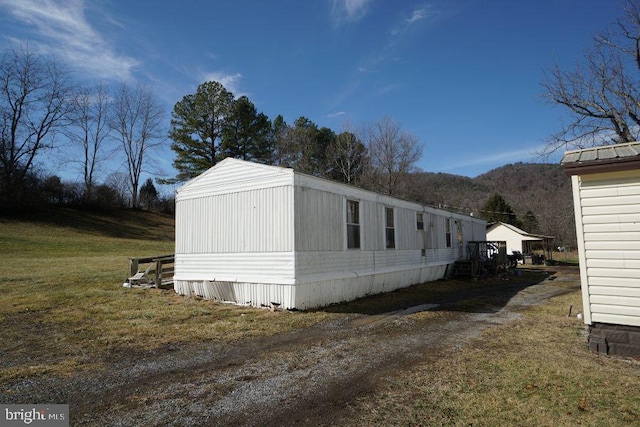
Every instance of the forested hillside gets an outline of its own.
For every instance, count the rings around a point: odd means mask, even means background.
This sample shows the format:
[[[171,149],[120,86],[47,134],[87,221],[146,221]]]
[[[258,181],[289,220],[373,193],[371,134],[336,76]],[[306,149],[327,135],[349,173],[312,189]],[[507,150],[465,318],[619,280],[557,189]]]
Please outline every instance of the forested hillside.
[[[443,207],[465,213],[472,213],[479,216],[483,206],[492,194],[499,193],[507,202],[520,219],[530,210],[535,216],[539,225],[539,233],[557,237],[558,243],[575,246],[575,225],[570,178],[565,175],[564,168],[558,164],[533,164],[517,163],[500,167],[475,178],[439,173],[420,172],[412,175],[411,198],[425,204]]]

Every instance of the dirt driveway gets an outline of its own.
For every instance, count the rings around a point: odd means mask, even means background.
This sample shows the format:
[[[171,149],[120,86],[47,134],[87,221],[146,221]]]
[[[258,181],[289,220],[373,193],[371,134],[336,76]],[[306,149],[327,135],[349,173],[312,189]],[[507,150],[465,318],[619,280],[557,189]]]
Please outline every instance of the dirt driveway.
[[[478,337],[483,329],[511,321],[528,307],[542,303],[551,297],[579,287],[579,277],[576,268],[554,268],[552,276],[541,282],[514,285],[499,281],[483,290],[445,296],[438,301],[404,310],[375,315],[348,313],[314,327],[272,337],[248,340],[227,345],[203,343],[187,347],[169,347],[151,354],[136,355],[112,361],[99,373],[79,375],[71,378],[24,382],[14,387],[11,399],[17,402],[70,403],[72,425],[126,426],[151,425],[245,425],[249,426],[316,425],[341,425],[348,406],[355,399],[374,392],[384,379],[418,364],[464,349],[467,344]],[[480,309],[465,302],[478,297],[491,302]],[[422,316],[414,314],[425,310],[434,315]]]

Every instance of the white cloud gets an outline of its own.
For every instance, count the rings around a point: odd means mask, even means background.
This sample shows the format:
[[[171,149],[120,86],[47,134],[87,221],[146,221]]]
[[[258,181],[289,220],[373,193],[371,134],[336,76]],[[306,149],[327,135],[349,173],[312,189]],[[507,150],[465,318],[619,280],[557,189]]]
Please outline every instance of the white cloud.
[[[237,97],[244,95],[245,94],[240,92],[240,82],[243,76],[239,73],[232,74],[228,74],[221,72],[208,72],[204,73],[201,73],[200,78],[201,82],[215,81],[221,83],[227,90],[231,92]]]
[[[68,0],[64,1],[44,0],[1,0],[0,9],[3,9],[16,20],[21,23],[25,33],[20,35],[11,35],[13,39],[22,42],[28,42],[30,47],[46,53],[52,53],[59,59],[97,78],[115,78],[121,80],[130,80],[134,68],[140,63],[136,59],[123,55],[119,55],[114,49],[90,24],[85,17],[85,7],[84,0]]]
[[[427,8],[425,7],[420,7],[422,8],[415,9],[413,12],[411,17],[406,20],[407,24],[412,24],[427,17]]]
[[[342,116],[346,114],[346,112],[342,111],[339,112],[331,113],[327,115],[327,118],[336,118]]]
[[[372,0],[331,0],[332,6],[332,12],[333,18],[336,23],[350,22],[357,21],[364,17],[367,13],[368,5]]]
[[[437,12],[433,10],[431,6],[427,4],[422,4],[417,7],[412,11],[410,16],[404,19],[397,25],[391,30],[391,35],[394,36],[400,35],[406,32],[418,22],[427,19],[433,20],[436,16]]]
[[[444,166],[440,166],[439,170],[453,170],[473,166],[479,166],[483,165],[488,166],[492,166],[523,161],[532,161],[539,157],[537,154],[542,146],[533,147],[502,151],[488,154],[486,155],[475,155],[471,157],[461,158],[459,157],[456,162]]]

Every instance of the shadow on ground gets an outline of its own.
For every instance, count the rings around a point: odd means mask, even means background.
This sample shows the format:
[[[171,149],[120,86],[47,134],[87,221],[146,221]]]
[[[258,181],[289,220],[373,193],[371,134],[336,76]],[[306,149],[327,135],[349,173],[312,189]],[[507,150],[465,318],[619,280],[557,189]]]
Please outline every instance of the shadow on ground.
[[[493,276],[482,278],[454,279],[442,280],[415,285],[386,293],[367,296],[350,302],[332,305],[316,310],[333,313],[352,313],[370,315],[378,315],[403,310],[422,305],[437,305],[436,310],[461,311],[477,313],[498,312],[517,294],[527,288],[555,278],[557,271],[550,267],[532,269],[520,267],[500,276]]]
[[[91,235],[119,238],[150,240],[150,238],[162,241],[170,241],[174,239],[174,226],[172,217],[161,213],[130,209],[96,210],[87,209],[83,210],[53,207],[39,211],[29,212],[14,216],[8,215],[0,216],[0,220],[18,220],[49,225],[62,228],[67,228]]]

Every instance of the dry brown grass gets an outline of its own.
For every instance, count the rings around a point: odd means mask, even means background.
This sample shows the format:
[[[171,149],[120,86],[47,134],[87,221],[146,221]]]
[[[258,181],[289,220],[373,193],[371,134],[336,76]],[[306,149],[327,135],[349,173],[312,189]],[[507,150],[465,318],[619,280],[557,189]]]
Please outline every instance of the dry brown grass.
[[[113,216],[64,212],[58,217],[23,220],[0,219],[0,292],[0,319],[4,327],[0,331],[0,386],[15,379],[70,375],[78,371],[98,368],[123,352],[149,353],[170,345],[192,345],[204,341],[224,342],[308,327],[320,321],[356,313],[376,314],[430,301],[434,296],[469,288],[469,282],[453,281],[422,285],[313,312],[272,312],[177,296],[173,291],[128,289],[121,286],[128,269],[128,257],[173,253],[173,221],[169,218],[136,212]],[[576,291],[524,312],[521,319],[485,330],[481,338],[462,348],[426,356],[427,362],[405,374],[388,379],[377,393],[354,403],[351,422],[357,425],[549,425],[637,425],[640,421],[640,368],[636,361],[605,357],[587,351],[583,324],[574,317],[566,317],[568,306],[581,307],[580,293]],[[495,297],[474,297],[450,310],[484,311],[502,305]],[[440,310],[409,315],[416,322],[445,319],[451,312]],[[534,270],[511,282],[539,280]],[[486,284],[479,280],[470,287],[480,289]]]
[[[267,335],[310,325],[331,315],[325,312],[304,316],[300,313],[272,313],[266,310],[240,307],[178,296],[171,290],[122,288],[122,284],[128,273],[128,258],[173,253],[173,220],[168,217],[141,212],[118,212],[114,214],[91,214],[65,210],[42,217],[23,219],[0,219],[0,290],[3,296],[0,300],[1,342],[0,382],[12,379],[45,375],[65,376],[81,369],[95,369],[115,354],[123,352],[151,352],[166,346],[212,341],[224,342],[259,335]]]
[[[352,409],[353,418],[358,425],[417,425],[492,426],[503,425],[536,426],[599,425],[615,426],[638,425],[640,421],[640,363],[634,360],[602,356],[591,352],[586,347],[585,330],[582,322],[575,317],[567,317],[568,306],[581,307],[580,292],[575,291],[524,312],[522,319],[485,330],[481,338],[459,350],[453,350],[430,357],[428,362],[399,377],[389,379],[382,391],[359,401]]]

